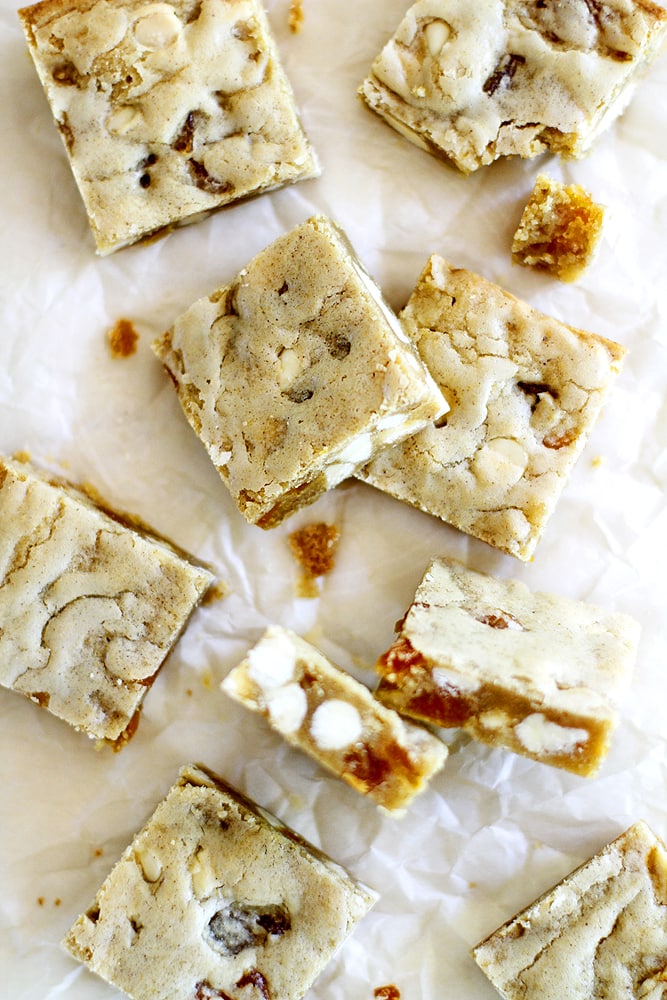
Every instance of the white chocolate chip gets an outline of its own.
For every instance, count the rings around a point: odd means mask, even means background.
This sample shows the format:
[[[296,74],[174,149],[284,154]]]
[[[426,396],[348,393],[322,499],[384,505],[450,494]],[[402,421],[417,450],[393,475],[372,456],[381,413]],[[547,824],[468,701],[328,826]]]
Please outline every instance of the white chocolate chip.
[[[305,692],[296,682],[272,691],[267,695],[266,703],[270,721],[276,730],[283,734],[295,733],[300,727],[307,712],[307,698]]]
[[[110,114],[107,120],[107,126],[108,130],[116,135],[124,135],[137,123],[140,117],[139,111],[135,108],[130,106],[124,106],[116,109]]]
[[[341,463],[352,463],[356,465],[360,464],[366,461],[371,457],[372,451],[372,447],[371,436],[366,433],[359,435],[351,440],[348,444],[336,457],[337,461]]]
[[[206,849],[202,847],[196,853],[190,864],[190,871],[192,879],[193,892],[197,898],[202,899],[210,895],[215,888],[217,884],[209,853]]]
[[[576,745],[588,740],[589,735],[586,730],[572,727],[565,727],[547,720],[542,713],[533,713],[522,720],[514,729],[516,736],[524,747],[531,753],[537,754],[544,753],[566,753],[572,751]]]
[[[446,22],[438,19],[430,22],[426,27],[424,32],[428,49],[432,57],[435,58],[439,55],[442,49],[451,36],[451,28]]]
[[[315,711],[312,717],[310,731],[315,742],[321,749],[328,750],[341,749],[356,742],[362,734],[363,728],[361,717],[357,709],[348,703],[339,699],[331,699],[322,703]]]
[[[152,848],[147,847],[145,848],[140,848],[135,851],[135,858],[142,870],[144,878],[149,882],[153,883],[157,881],[162,873],[162,864],[157,854]]]
[[[281,687],[293,679],[296,665],[296,658],[294,650],[288,639],[281,634],[267,636],[247,654],[248,676],[261,690],[269,690]]]
[[[287,348],[280,353],[278,361],[278,372],[279,388],[284,389],[291,385],[296,378],[300,373],[302,367],[297,353],[292,349]]]
[[[473,460],[473,470],[475,475],[484,482],[489,483],[500,481],[509,485],[516,483],[524,473],[527,463],[527,454],[523,447],[516,441],[510,438],[495,438],[490,441],[479,450]]]
[[[139,44],[148,49],[155,50],[166,48],[173,44],[179,36],[181,29],[181,24],[173,9],[166,4],[155,4],[146,14],[137,21],[134,27],[134,37]]]

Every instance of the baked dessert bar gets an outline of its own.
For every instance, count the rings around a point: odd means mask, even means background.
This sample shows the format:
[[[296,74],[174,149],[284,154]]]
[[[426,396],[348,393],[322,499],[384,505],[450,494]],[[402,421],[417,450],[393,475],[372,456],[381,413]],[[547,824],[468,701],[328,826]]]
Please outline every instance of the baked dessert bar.
[[[293,92],[281,66],[261,0],[76,0],[45,0],[19,11],[28,45],[65,146],[91,225],[98,252],[104,255],[174,226],[199,220],[210,211],[240,199],[319,174],[319,166],[297,116]]]
[[[201,765],[183,767],[178,780],[110,873],[88,910],[79,917],[63,940],[64,947],[100,977],[137,1000],[228,1000],[249,997],[300,1000],[355,926],[376,901],[376,894],[350,877],[347,872],[259,806],[244,797]]]
[[[597,996],[606,1000],[660,1000],[665,994],[667,979],[667,853],[664,845],[641,820],[472,950],[473,958],[505,1000],[588,1000]]]
[[[272,727],[290,743],[306,752],[326,768],[389,812],[400,813],[444,764],[447,754],[444,743],[425,729],[401,719],[395,711],[380,704],[363,684],[331,663],[320,651],[287,629],[272,625],[241,663],[222,682],[222,690],[248,708],[263,715]]]
[[[198,602],[213,583],[213,575],[170,544],[125,517],[97,504],[85,493],[22,462],[0,459],[0,623],[0,685],[26,696],[92,738],[121,747],[135,731],[143,699]]]
[[[365,481],[444,520],[462,530],[524,561],[531,558],[571,471],[600,412],[604,398],[621,366],[625,351],[620,345],[564,324],[533,309],[486,279],[451,265],[435,254],[429,261],[400,319],[449,403],[450,413],[407,441],[378,456],[358,474]]]
[[[357,259],[341,229],[319,215],[294,228],[257,255],[231,283],[191,306],[153,347],[174,382],[185,415],[204,445],[246,520],[268,529],[352,474],[380,448],[415,432],[448,407],[396,318]]]
[[[618,706],[629,686],[639,637],[639,626],[630,616],[607,611],[593,605],[550,594],[531,592],[522,582],[495,578],[471,570],[456,562],[435,558],[426,571],[391,648],[376,663],[381,678],[375,696],[403,714],[441,727],[461,727],[479,741],[582,775],[594,774],[609,749],[610,739],[618,720]]]
[[[601,235],[604,210],[582,186],[576,184],[566,185],[541,173],[537,178],[532,192],[523,212],[512,242],[512,257],[514,262],[546,271],[563,281],[574,281],[580,276],[592,260]]]
[[[640,77],[660,51],[667,34],[667,12],[652,0],[474,0],[419,0],[410,7],[394,35],[375,60],[359,92],[370,108],[415,144],[448,160],[466,174],[503,156],[533,157],[546,151],[570,158],[585,155],[599,134],[624,110]]]

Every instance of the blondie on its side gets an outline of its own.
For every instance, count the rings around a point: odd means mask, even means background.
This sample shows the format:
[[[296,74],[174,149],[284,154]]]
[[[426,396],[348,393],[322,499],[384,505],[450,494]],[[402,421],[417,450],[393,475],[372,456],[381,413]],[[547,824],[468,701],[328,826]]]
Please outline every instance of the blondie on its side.
[[[505,1000],[591,1000],[594,996],[612,1000],[659,1000],[664,997],[667,978],[667,854],[664,844],[641,820],[473,949],[472,956]]]
[[[377,900],[376,894],[254,802],[250,801],[201,765],[183,767],[175,784],[113,868],[88,909],[77,919],[62,942],[66,949],[93,972],[135,1000],[223,1000],[245,996],[293,1000],[301,999],[357,924]]]
[[[358,473],[363,480],[524,561],[532,557],[569,475],[586,442],[621,365],[626,350],[614,342],[574,328],[541,313],[484,278],[453,266],[435,254],[429,261],[400,319],[451,408],[445,417],[391,450],[385,451]]]
[[[360,263],[342,231],[329,220],[317,215],[285,234],[260,253],[227,285],[194,303],[153,346],[175,384],[182,409],[230,491],[241,513],[250,522],[269,529],[352,474],[379,450],[416,432],[446,410],[448,406],[399,322]]]
[[[272,727],[289,742],[306,752],[323,766],[389,812],[402,813],[417,793],[424,789],[429,779],[443,767],[448,753],[444,743],[422,727],[403,720],[394,710],[379,703],[365,686],[329,661],[320,651],[289,630],[273,625],[222,683],[222,690],[248,708],[263,715]]]
[[[67,152],[99,253],[104,255],[174,226],[195,221],[225,204],[319,174],[319,166],[298,118],[293,92],[286,77],[260,0],[48,0],[19,11],[27,42]]]
[[[369,107],[415,144],[450,161],[466,174],[503,156],[533,157],[547,151],[566,157],[580,157],[587,153],[597,136],[625,109],[640,78],[664,45],[667,34],[667,11],[649,0],[563,0],[540,2],[531,0],[418,0],[407,12],[397,30],[376,59],[359,92]]]
[[[429,566],[400,625],[395,643],[376,663],[381,679],[375,696],[406,716],[443,727],[460,727],[478,740],[581,775],[593,775],[604,759],[617,723],[621,701],[629,686],[639,638],[639,625],[631,616],[610,612],[586,603],[544,593],[531,592],[522,582],[495,578],[471,570],[456,562],[436,558]]]
[[[4,459],[0,461],[0,676],[1,685],[25,696],[94,739],[121,747],[134,733],[144,697],[199,601],[215,580],[212,573],[135,522],[92,501],[89,495],[22,462]]]

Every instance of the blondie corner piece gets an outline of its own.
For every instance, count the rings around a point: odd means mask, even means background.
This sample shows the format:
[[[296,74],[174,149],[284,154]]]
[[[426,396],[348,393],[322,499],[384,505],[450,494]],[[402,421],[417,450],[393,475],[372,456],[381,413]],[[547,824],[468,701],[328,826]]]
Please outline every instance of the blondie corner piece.
[[[667,34],[667,11],[650,0],[474,0],[420,0],[409,9],[396,32],[378,56],[359,93],[370,107],[413,143],[448,160],[466,174],[503,156],[533,157],[548,150],[564,157],[582,157],[597,137],[625,108],[640,77],[662,48]]]
[[[429,261],[400,319],[450,405],[449,413],[406,442],[382,454],[357,474],[361,479],[524,561],[530,559],[601,409],[605,397],[622,365],[625,349],[612,341],[568,326],[541,313],[480,276],[451,266],[436,254]]]
[[[514,263],[536,268],[551,274],[563,281],[575,281],[592,262],[601,234],[604,215],[604,208],[595,202],[587,191],[578,184],[566,185],[541,173],[537,178],[532,192],[523,212],[512,242],[512,258]]]
[[[413,798],[444,765],[448,753],[444,743],[424,728],[403,720],[395,711],[380,704],[363,684],[334,665],[312,645],[288,630],[272,625],[244,660],[222,682],[222,690],[248,708],[263,715],[274,729],[289,742],[307,753],[327,769],[389,812],[402,813]]]
[[[63,940],[64,947],[99,976],[135,1000],[228,1000],[249,997],[300,1000],[377,898],[376,894],[258,805],[251,802],[201,765],[183,767],[178,780],[110,873],[88,910],[79,917]]]
[[[629,687],[639,639],[639,624],[629,616],[559,596],[532,592],[520,581],[498,579],[470,570],[457,562],[435,559],[426,571],[391,648],[376,663],[381,679],[375,696],[404,715],[441,727],[461,727],[475,739],[581,775],[593,775],[606,755],[617,722],[620,702]]]
[[[229,285],[194,303],[152,347],[174,381],[185,415],[205,447],[247,521],[269,529],[352,474],[379,449],[413,434],[448,407],[400,324],[357,259],[341,229],[319,215],[292,229],[255,257]]]
[[[664,845],[641,820],[473,949],[472,956],[504,1000],[588,1000],[599,997],[608,1000],[661,1000],[665,995],[667,980],[667,855]]]
[[[211,573],[166,542],[116,513],[102,507],[71,485],[53,479],[22,462],[1,459],[0,470],[0,685],[26,696],[92,738],[122,747],[135,731],[143,699],[198,602],[215,580]]]
[[[104,255],[174,226],[199,220],[207,213],[231,202],[319,174],[319,167],[298,118],[291,88],[280,63],[261,0],[114,0],[45,0],[19,11],[28,45],[65,146],[88,216],[99,254]]]

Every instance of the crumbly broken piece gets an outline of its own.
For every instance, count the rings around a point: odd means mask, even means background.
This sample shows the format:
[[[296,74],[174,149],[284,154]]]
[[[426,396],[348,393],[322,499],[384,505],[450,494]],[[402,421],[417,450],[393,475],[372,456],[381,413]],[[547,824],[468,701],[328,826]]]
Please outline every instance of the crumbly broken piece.
[[[135,731],[143,699],[193,611],[215,579],[209,570],[135,522],[94,502],[89,495],[26,464],[2,458],[0,462],[0,622],[0,685],[26,696],[92,738],[121,747]]]
[[[88,216],[99,254],[104,255],[169,228],[195,221],[231,202],[319,174],[319,166],[297,116],[293,92],[280,64],[277,50],[260,0],[85,0],[44,0],[19,12],[28,45],[65,146]]]
[[[357,474],[363,480],[524,561],[531,558],[571,471],[584,446],[623,359],[626,349],[609,340],[568,326],[541,313],[480,276],[452,266],[435,254],[429,261],[400,319],[450,405],[450,413],[407,441],[383,453]]]
[[[152,347],[174,382],[185,415],[204,445],[246,520],[268,529],[351,475],[379,449],[411,435],[448,407],[400,324],[357,259],[344,234],[329,220],[317,215],[288,232],[255,257],[231,284],[194,303]]]
[[[650,0],[474,0],[418,0],[407,12],[397,30],[376,59],[359,92],[370,108],[415,144],[450,161],[466,174],[503,156],[533,157],[546,151],[570,158],[585,155],[599,134],[625,109],[640,78],[661,49],[667,34],[667,11]]]
[[[334,525],[323,522],[312,522],[288,534],[288,545],[295,559],[302,569],[298,592],[300,597],[314,597],[319,596],[318,579],[332,571],[335,564],[335,558],[340,535],[338,528]]]
[[[251,710],[263,715],[275,731],[315,759],[323,766],[389,812],[401,814],[413,798],[444,765],[448,753],[444,743],[423,728],[401,719],[397,713],[376,701],[368,689],[353,677],[332,664],[319,650],[289,630],[272,625],[244,660],[222,681],[222,690]]]
[[[471,570],[454,561],[434,559],[426,571],[407,614],[397,627],[398,638],[376,664],[381,679],[375,697],[405,715],[440,727],[460,727],[478,740],[581,775],[593,775],[606,755],[617,720],[620,701],[629,686],[639,635],[639,624],[629,616],[608,611],[586,603],[544,593],[533,593],[520,581],[500,580]]]
[[[95,973],[136,1000],[206,1000],[261,996],[268,1000],[300,1000],[377,898],[375,893],[261,807],[253,803],[199,764],[182,768],[179,778],[112,870],[89,908],[76,920],[63,941],[63,947]]]
[[[544,174],[539,174],[523,212],[512,242],[512,259],[516,263],[541,269],[564,281],[573,281],[580,277],[592,260],[601,235],[604,210],[582,186],[576,184],[566,185]]]
[[[662,842],[642,820],[638,822],[528,907],[472,949],[473,958],[505,1000],[588,1000],[599,997],[608,1000],[661,1000],[665,995],[667,979],[667,853]]]

